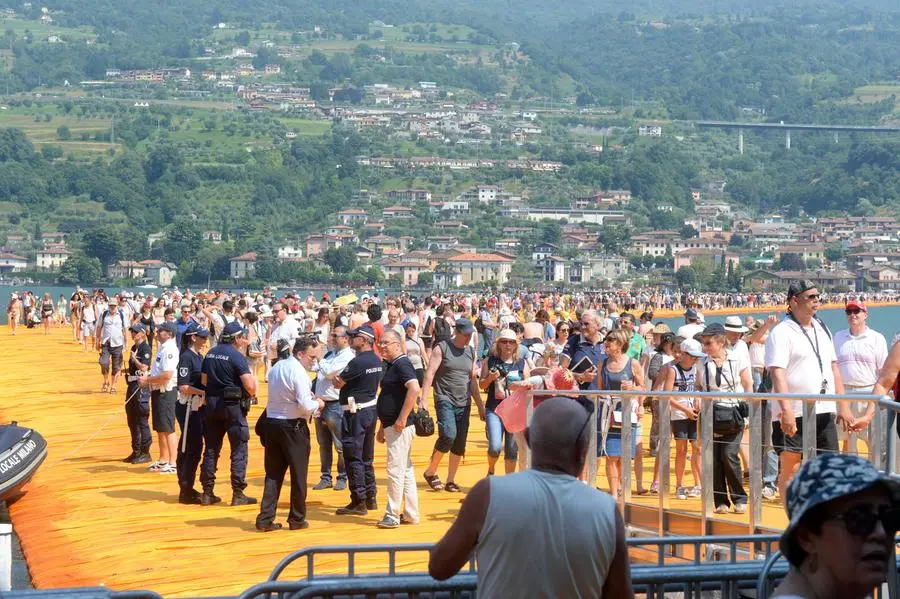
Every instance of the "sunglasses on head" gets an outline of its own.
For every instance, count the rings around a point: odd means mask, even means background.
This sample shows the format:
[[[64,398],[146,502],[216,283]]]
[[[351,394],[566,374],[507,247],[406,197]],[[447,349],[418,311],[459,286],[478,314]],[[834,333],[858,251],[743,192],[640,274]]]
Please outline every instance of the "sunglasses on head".
[[[848,533],[855,536],[866,537],[874,531],[877,523],[881,522],[883,528],[886,533],[893,537],[900,528],[900,509],[886,507],[877,511],[871,509],[864,506],[857,506],[837,515],[832,516],[833,519],[842,521]]]

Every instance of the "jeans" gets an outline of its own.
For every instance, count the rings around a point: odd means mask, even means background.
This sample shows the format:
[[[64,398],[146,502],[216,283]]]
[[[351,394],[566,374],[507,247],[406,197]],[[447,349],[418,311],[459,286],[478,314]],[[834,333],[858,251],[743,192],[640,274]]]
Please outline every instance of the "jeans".
[[[418,497],[412,453],[412,449],[415,436],[415,426],[406,426],[402,432],[397,432],[392,425],[384,428],[384,432],[387,449],[386,465],[387,475],[387,502],[386,515],[399,522],[402,504],[404,507],[403,514],[410,523],[419,523]]]
[[[336,401],[328,401],[325,405],[319,418],[314,419],[321,466],[321,481],[332,482],[331,470],[333,453],[337,453],[337,479],[346,481],[346,475],[341,432],[343,418],[340,403]]]
[[[714,435],[713,444],[713,464],[714,502],[716,506],[729,506],[732,502],[736,505],[747,503],[747,495],[742,485],[742,473],[739,452],[743,434],[742,430],[737,433],[728,435]]]
[[[506,430],[500,418],[493,409],[486,410],[485,425],[486,434],[488,442],[488,457],[499,458],[502,448],[505,460],[517,460],[518,450],[513,435]]]
[[[457,406],[446,400],[439,400],[434,403],[438,422],[438,438],[435,443],[435,451],[443,453],[450,452],[458,456],[464,456],[468,432],[471,403],[464,406]]]
[[[762,404],[762,465],[763,470],[762,475],[763,486],[775,490],[779,466],[779,459],[773,447],[772,438],[771,409],[771,401],[764,401]]]

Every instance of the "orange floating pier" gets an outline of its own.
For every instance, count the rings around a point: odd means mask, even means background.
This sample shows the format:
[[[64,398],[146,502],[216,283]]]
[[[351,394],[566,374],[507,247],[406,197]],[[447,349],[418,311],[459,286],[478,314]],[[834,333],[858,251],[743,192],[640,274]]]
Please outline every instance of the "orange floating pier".
[[[35,587],[44,588],[106,585],[115,590],[151,589],[165,596],[234,595],[265,579],[279,560],[291,551],[316,545],[425,543],[438,541],[458,513],[460,494],[430,491],[421,479],[434,439],[416,439],[415,448],[422,524],[381,531],[374,526],[383,515],[386,482],[384,445],[377,445],[375,465],[381,509],[364,517],[337,517],[333,511],[349,501],[348,491],[308,491],[308,530],[258,533],[253,526],[259,506],[230,507],[228,443],[220,459],[217,492],[226,501],[214,507],[179,505],[176,475],[157,474],[119,461],[131,451],[124,411],[124,381],[115,396],[99,392],[102,382],[95,352],[82,353],[68,328],[54,328],[50,336],[20,327],[17,337],[5,329],[0,337],[0,389],[0,421],[15,421],[39,431],[48,441],[50,454],[23,496],[9,508]],[[484,427],[475,414],[470,430],[468,452],[456,481],[466,490],[486,473],[486,443]],[[263,449],[251,434],[247,494],[261,498],[263,482]],[[357,556],[357,572],[385,570],[387,560],[382,556]],[[316,572],[344,572],[346,559],[326,556],[316,560]],[[779,504],[766,504],[763,519],[775,527],[784,526],[784,512]],[[424,570],[428,556],[414,553],[398,564],[398,571]],[[309,485],[318,482],[319,466],[317,444],[313,441]],[[673,501],[672,508],[699,513],[699,500]],[[289,490],[286,483],[279,506],[278,522],[286,519]],[[261,385],[260,401],[249,417],[252,426],[265,403],[266,385]],[[305,566],[299,563],[285,571],[284,577],[305,577]],[[654,460],[644,457],[644,481],[649,486]],[[656,496],[635,497],[635,504],[656,505]],[[747,516],[731,515],[731,522],[747,524]],[[597,483],[606,486],[602,468]],[[157,455],[156,441],[150,453]],[[446,464],[439,473],[445,479]]]

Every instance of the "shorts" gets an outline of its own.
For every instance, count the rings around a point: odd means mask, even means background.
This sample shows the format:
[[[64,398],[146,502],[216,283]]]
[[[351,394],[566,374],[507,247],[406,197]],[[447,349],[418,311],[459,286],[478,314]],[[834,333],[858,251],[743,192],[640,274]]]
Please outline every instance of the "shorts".
[[[81,327],[82,337],[93,337],[95,334],[95,324],[87,322],[82,322]]]
[[[101,347],[101,352],[99,362],[101,366],[101,370],[104,375],[108,373],[111,365],[113,375],[121,371],[123,360],[123,346],[112,347],[107,343]]]
[[[697,420],[683,419],[685,420],[675,420],[671,421],[671,429],[675,440],[682,440],[697,441]]]
[[[435,444],[435,450],[444,453],[448,452],[458,456],[464,456],[465,452],[470,416],[471,402],[464,406],[457,406],[447,400],[437,400],[435,406],[438,423],[438,438]]]
[[[598,457],[604,456],[611,457],[621,457],[621,429],[617,428],[610,428],[607,434],[605,446],[598,444]],[[636,426],[632,426],[632,434],[631,441],[632,457],[634,457],[636,450],[636,436],[635,432]]]
[[[817,434],[816,439],[816,448],[818,452],[838,452],[838,439],[834,413],[821,413],[816,415]],[[802,454],[802,418],[796,418],[797,432],[792,436],[785,436],[781,429],[781,423],[773,420],[772,444],[778,456],[783,452]]]
[[[175,431],[177,392],[176,388],[169,391],[153,391],[151,394],[151,407],[152,429],[157,432],[166,433],[174,433]]]

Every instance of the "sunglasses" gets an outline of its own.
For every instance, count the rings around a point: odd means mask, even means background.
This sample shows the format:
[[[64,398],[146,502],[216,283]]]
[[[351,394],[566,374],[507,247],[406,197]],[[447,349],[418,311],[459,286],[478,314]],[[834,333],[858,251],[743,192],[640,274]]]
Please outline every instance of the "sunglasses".
[[[863,312],[859,309],[846,309],[845,312],[846,315],[857,315]]]
[[[803,299],[811,301],[820,299],[821,295],[819,294],[810,294],[812,295],[801,296],[802,298]]]
[[[832,519],[842,521],[848,533],[855,536],[867,537],[875,530],[876,524],[880,522],[885,532],[893,537],[900,526],[900,509],[892,508],[885,508],[875,511],[862,505],[847,510],[841,514],[832,516]]]
[[[558,332],[568,332],[571,330],[568,328],[560,328],[559,327]]]

